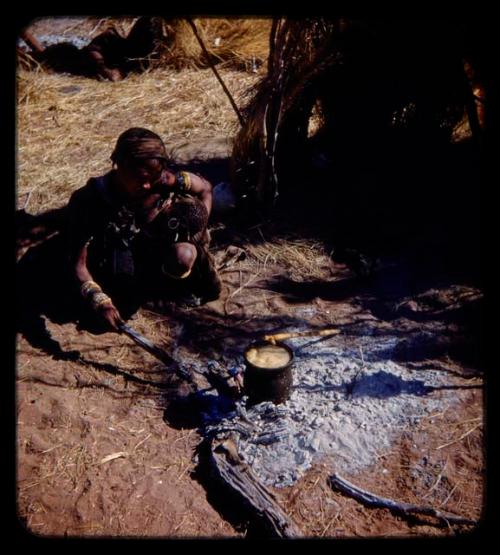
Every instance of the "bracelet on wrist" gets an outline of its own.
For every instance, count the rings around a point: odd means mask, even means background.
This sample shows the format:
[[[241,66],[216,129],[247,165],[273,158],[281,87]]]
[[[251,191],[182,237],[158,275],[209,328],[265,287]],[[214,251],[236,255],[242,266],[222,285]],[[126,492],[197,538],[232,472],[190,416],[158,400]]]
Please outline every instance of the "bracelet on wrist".
[[[178,187],[182,192],[186,192],[190,190],[191,188],[191,180],[190,176],[188,172],[181,171],[176,174],[176,184]]]
[[[82,297],[87,298],[92,295],[99,292],[103,292],[101,288],[97,283],[92,280],[88,280],[81,285],[80,292],[82,296]]]
[[[93,309],[95,310],[99,308],[104,305],[111,305],[113,304],[111,299],[109,296],[102,292],[98,292],[93,295],[91,299],[91,304]]]

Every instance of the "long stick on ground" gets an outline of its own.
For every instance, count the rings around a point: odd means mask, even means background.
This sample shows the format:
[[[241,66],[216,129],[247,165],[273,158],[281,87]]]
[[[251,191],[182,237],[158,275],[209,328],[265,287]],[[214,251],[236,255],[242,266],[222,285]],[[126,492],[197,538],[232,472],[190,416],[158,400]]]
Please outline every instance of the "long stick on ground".
[[[328,480],[330,487],[336,488],[357,500],[369,506],[388,509],[406,516],[410,514],[420,514],[432,516],[441,520],[446,523],[465,524],[474,525],[477,521],[440,511],[430,506],[420,506],[402,502],[397,502],[391,499],[380,497],[375,495],[352,484],[337,474],[333,474]]]
[[[308,336],[324,336],[335,335],[341,333],[341,330],[332,328],[328,329],[318,330],[309,330],[297,332],[286,332],[269,335],[264,335],[263,339],[272,343],[275,344],[276,341],[280,341],[285,339]]]
[[[126,324],[123,324],[119,326],[120,331],[130,337],[133,341],[158,359],[166,365],[171,365],[177,362],[167,353],[162,349],[154,344],[149,340],[143,336],[138,332]]]

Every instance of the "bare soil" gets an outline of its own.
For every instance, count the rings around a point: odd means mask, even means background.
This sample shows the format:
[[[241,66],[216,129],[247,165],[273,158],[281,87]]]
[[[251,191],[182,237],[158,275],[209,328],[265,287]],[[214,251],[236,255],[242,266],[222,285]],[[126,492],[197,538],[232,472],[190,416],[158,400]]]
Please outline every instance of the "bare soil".
[[[243,537],[252,527],[235,517],[237,509],[212,500],[197,474],[197,447],[202,440],[195,422],[168,409],[178,386],[165,367],[125,337],[111,333],[95,336],[71,323],[55,324],[47,319],[47,327],[64,351],[79,350],[80,361],[57,360],[33,347],[21,336],[18,341],[17,368],[17,411],[18,497],[19,517],[31,533],[44,536],[207,537]],[[457,299],[456,288],[441,288],[433,309],[429,309],[429,294],[416,295],[413,302],[393,303],[395,319],[389,320],[376,316],[381,307],[366,309],[368,292],[377,295],[377,281],[359,289],[358,280],[344,265],[333,262],[311,241],[310,253],[316,260],[316,278],[308,282],[298,270],[269,256],[259,263],[260,255],[273,246],[271,241],[247,246],[248,258],[222,271],[225,287],[221,299],[195,309],[182,309],[173,304],[143,308],[130,324],[170,353],[174,347],[186,349],[201,361],[218,359],[221,354],[236,351],[266,331],[284,329],[305,321],[301,315],[312,307],[321,309],[307,322],[311,325],[336,326],[348,333],[349,327],[365,317],[399,333],[434,328],[437,319],[449,317],[451,309],[470,313],[464,322],[456,316],[444,343],[438,335],[431,344],[401,353],[408,365],[432,367],[449,374],[450,385],[461,390],[453,410],[435,414],[402,431],[400,439],[372,467],[348,480],[376,494],[410,503],[425,504],[479,521],[482,515],[485,485],[483,376],[473,360],[479,298],[476,289],[463,288]],[[320,461],[292,487],[274,490],[283,507],[309,537],[449,536],[468,531],[472,527],[440,524],[428,517],[403,518],[383,509],[368,508],[329,487],[327,480],[333,461]],[[297,290],[278,292],[294,276]],[[226,252],[222,243],[215,250],[219,262]],[[429,318],[427,322],[418,321],[423,312]],[[266,227],[260,227],[257,234],[267,235]],[[297,248],[297,243],[290,239],[289,248]]]

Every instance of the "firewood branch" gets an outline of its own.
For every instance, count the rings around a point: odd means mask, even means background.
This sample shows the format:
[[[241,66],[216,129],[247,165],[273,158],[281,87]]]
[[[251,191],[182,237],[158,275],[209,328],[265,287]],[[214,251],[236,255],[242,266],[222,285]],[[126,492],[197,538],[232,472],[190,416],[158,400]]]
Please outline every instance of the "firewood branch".
[[[477,524],[477,521],[440,511],[430,506],[420,506],[402,502],[398,502],[391,499],[380,497],[372,493],[355,486],[337,474],[333,474],[328,480],[330,487],[335,488],[361,502],[371,507],[386,508],[394,512],[407,516],[411,514],[419,514],[432,516],[446,523],[463,524],[468,524],[470,525]]]
[[[221,482],[235,494],[242,504],[248,508],[256,519],[264,523],[272,537],[279,538],[295,539],[304,536],[297,526],[280,507],[274,495],[255,477],[250,468],[239,456],[234,440],[229,436],[224,439],[211,440],[210,463],[214,477]]]

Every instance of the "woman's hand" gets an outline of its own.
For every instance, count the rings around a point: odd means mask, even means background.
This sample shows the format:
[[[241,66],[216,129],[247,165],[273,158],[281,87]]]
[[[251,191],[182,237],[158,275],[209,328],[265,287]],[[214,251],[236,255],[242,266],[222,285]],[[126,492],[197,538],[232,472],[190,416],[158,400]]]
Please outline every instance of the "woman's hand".
[[[96,310],[100,315],[107,323],[113,331],[120,331],[119,326],[125,323],[116,307],[110,302],[101,305],[96,308]]]
[[[169,170],[164,168],[161,173],[159,178],[153,185],[151,192],[160,194],[164,196],[174,190],[176,182],[175,175]]]
[[[111,298],[100,290],[99,286],[93,282],[88,282],[90,290],[89,296],[91,297],[91,305],[95,312],[99,314],[102,319],[105,320],[111,330],[115,331],[119,331],[119,326],[125,323],[121,317],[119,311],[114,305]]]

